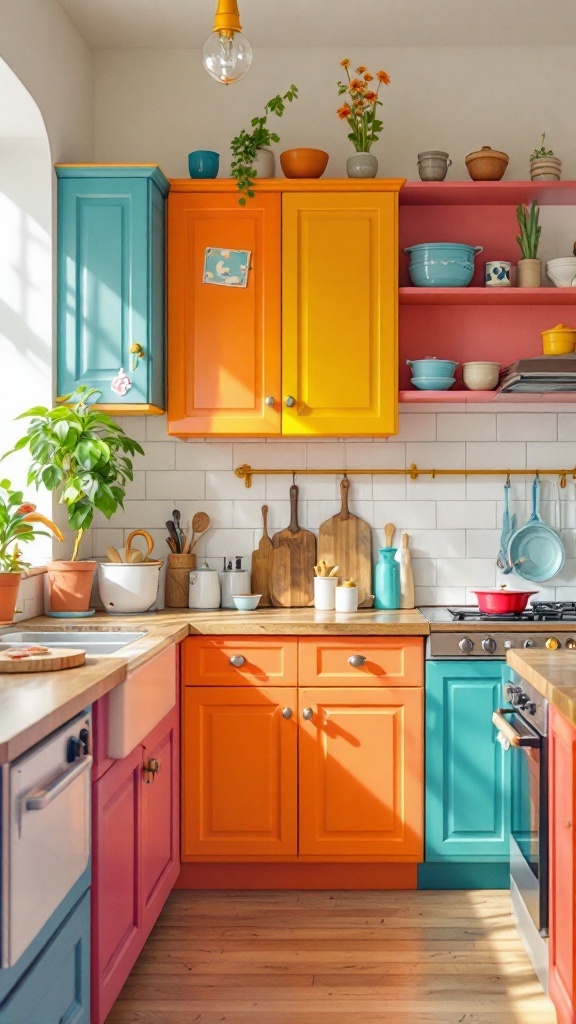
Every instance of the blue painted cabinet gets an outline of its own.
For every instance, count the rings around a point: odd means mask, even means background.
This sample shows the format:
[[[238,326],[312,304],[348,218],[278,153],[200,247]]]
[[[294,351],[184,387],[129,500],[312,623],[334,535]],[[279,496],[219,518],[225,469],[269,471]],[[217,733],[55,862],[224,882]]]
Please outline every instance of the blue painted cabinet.
[[[89,994],[90,972],[89,944],[90,940],[90,895],[88,891],[63,922],[50,941],[0,1008],[0,1024],[90,1024],[90,1003]]]
[[[170,184],[157,166],[57,165],[58,187],[58,285],[57,384],[58,396],[70,393],[82,384],[101,390],[100,407],[115,413],[161,413],[165,407],[165,201]],[[125,392],[117,380],[121,367],[131,384]]]
[[[507,665],[497,661],[475,661],[457,662],[447,661],[428,662],[426,674],[426,762],[425,859],[427,863],[474,864],[503,864],[505,879],[509,857],[510,807],[510,759],[497,741],[491,718],[493,710],[502,703],[502,679]],[[467,871],[465,876],[474,885],[474,872]],[[478,870],[477,884],[482,885],[482,872]]]

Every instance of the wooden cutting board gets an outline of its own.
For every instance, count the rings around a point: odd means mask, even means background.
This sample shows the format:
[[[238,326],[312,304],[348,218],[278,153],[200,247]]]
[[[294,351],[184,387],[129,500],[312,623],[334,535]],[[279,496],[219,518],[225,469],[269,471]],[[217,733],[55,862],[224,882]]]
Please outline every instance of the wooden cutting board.
[[[275,534],[272,540],[270,587],[272,604],[277,607],[305,607],[313,603],[314,591],[314,566],[316,562],[316,540],[312,532],[299,528],[297,516],[298,486],[292,485],[290,489],[291,518],[289,527]]]
[[[271,606],[270,579],[272,555],[272,542],[267,531],[267,525],[268,505],[262,505],[263,535],[256,550],[252,553],[251,576],[251,587],[252,593],[262,595],[257,607],[267,607]]]
[[[24,658],[12,660],[5,651],[0,652],[0,673],[34,673],[59,670],[78,667],[85,663],[86,652],[81,649],[65,648],[67,649],[50,649],[49,653],[31,654]],[[15,646],[12,650],[21,650]]]
[[[368,523],[349,512],[348,501],[350,482],[345,477],[340,484],[342,504],[341,511],[320,526],[318,540],[318,561],[324,560],[328,565],[339,565],[337,576],[341,579],[352,579],[357,583],[359,607],[371,605],[371,601],[367,599],[372,592],[372,568],[371,529]]]

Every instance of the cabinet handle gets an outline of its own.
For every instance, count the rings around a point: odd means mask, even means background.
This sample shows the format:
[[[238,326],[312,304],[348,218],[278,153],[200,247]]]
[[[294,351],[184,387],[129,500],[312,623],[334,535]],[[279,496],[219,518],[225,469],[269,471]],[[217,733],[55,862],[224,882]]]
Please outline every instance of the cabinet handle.
[[[148,776],[145,780],[147,784],[154,780],[156,775],[160,769],[160,765],[157,759],[153,757],[149,757],[144,763],[142,767],[143,774],[152,776],[152,781]]]
[[[565,828],[570,828],[572,823],[570,819],[564,819],[564,821],[563,823]]]
[[[291,408],[296,405],[296,400],[293,396],[289,395],[285,398],[285,403],[287,407]]]
[[[288,707],[284,707],[281,712],[284,719],[289,719],[292,717],[292,709]]]
[[[273,408],[275,404],[275,400],[274,396],[271,395],[265,398],[265,405],[269,407]]]
[[[244,656],[240,655],[235,655],[230,657],[229,664],[237,668],[241,667],[245,664],[246,660]]]
[[[302,716],[305,720],[311,720],[313,716],[313,709],[308,707],[303,709]]]
[[[131,364],[131,369],[133,373],[138,367],[139,360],[143,358],[144,354],[143,348],[139,343],[134,343],[130,346]]]
[[[367,660],[365,656],[361,655],[352,655],[348,660],[348,662],[352,667],[359,668],[365,665]]]

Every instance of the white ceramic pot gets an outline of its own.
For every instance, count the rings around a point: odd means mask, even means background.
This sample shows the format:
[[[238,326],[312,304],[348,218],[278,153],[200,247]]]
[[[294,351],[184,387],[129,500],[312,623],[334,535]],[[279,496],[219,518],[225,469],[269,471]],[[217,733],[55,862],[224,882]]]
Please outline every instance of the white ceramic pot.
[[[576,257],[565,257],[551,260],[546,263],[546,274],[555,286],[560,287],[576,287]]]
[[[111,614],[129,614],[145,612],[151,609],[157,598],[159,582],[159,572],[163,562],[159,560],[140,563],[101,563],[98,569],[98,583],[100,598],[104,609]]]
[[[500,364],[496,362],[482,361],[476,361],[474,362],[467,362],[462,364],[462,372],[464,384],[471,390],[491,390],[495,388],[498,383],[499,378]]]
[[[443,180],[446,176],[448,168],[452,163],[447,152],[439,151],[426,151],[418,154],[418,170],[421,180],[426,181],[438,181]]]
[[[355,612],[358,608],[358,586],[347,587],[345,586],[340,586],[336,589],[335,596],[335,610],[338,612]]]
[[[264,148],[259,150],[256,157],[253,162],[253,167],[256,172],[259,179],[266,178],[271,178],[275,177],[275,154],[270,150]]]
[[[206,562],[201,568],[189,572],[189,592],[188,607],[192,609],[205,610],[219,609],[221,596],[220,577],[218,570],[212,570]]]
[[[356,152],[347,158],[347,176],[353,178],[375,178],[378,170],[378,161],[375,155],[368,152]]]

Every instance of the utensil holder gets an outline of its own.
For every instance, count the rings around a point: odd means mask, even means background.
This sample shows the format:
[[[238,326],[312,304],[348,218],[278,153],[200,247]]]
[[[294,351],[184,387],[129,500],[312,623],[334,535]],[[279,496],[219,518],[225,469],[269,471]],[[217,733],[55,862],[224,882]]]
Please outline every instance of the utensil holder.
[[[196,554],[168,554],[168,567],[166,572],[165,595],[165,606],[171,608],[187,608],[189,595],[189,572],[196,568]]]
[[[335,610],[335,593],[338,582],[338,577],[314,577],[314,605],[316,609],[323,610]]]

